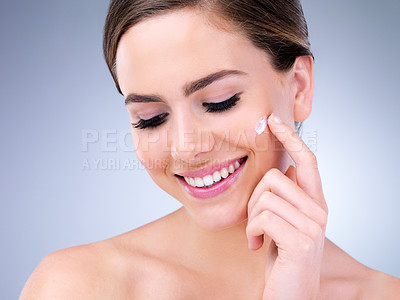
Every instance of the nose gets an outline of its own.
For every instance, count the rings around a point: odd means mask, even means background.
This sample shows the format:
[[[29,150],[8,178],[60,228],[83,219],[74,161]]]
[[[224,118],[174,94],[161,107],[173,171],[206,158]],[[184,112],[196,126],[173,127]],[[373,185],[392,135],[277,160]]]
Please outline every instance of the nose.
[[[195,118],[185,117],[177,121],[172,131],[171,152],[171,156],[176,160],[180,160],[189,162],[198,159],[202,158],[203,155],[209,152],[213,149],[215,142],[211,130],[210,130],[200,122],[196,122]]]

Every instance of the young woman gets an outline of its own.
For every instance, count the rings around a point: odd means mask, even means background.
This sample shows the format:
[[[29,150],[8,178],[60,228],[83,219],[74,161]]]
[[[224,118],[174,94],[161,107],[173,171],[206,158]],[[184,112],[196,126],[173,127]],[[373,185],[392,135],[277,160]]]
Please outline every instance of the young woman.
[[[154,181],[164,190],[182,203],[182,207],[173,213],[135,230],[107,240],[54,252],[45,258],[30,278],[20,299],[297,299],[400,299],[400,280],[364,266],[345,253],[325,237],[328,211],[324,196],[316,158],[296,132],[311,113],[314,83],[313,59],[309,44],[307,27],[300,3],[296,0],[253,1],[195,0],[112,0],[104,31],[104,50],[106,61],[119,91],[124,97],[131,121],[136,154]]]

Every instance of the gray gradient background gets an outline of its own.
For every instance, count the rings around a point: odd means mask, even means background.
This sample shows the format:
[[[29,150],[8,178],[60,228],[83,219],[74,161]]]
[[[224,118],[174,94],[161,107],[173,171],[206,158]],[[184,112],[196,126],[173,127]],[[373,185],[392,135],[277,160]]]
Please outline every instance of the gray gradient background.
[[[102,133],[112,129],[120,133],[130,128],[122,97],[118,95],[102,57],[102,30],[108,4],[106,0],[65,1],[55,0],[30,1],[26,0],[2,1],[0,5],[1,54],[0,125],[1,150],[0,163],[0,220],[1,236],[0,299],[16,299],[29,276],[46,254],[59,249],[100,240],[125,232],[171,212],[181,205],[156,186],[142,169],[134,171],[120,170],[81,170],[84,159],[135,159],[134,153],[123,151],[118,147],[117,151],[102,151],[101,141],[92,144],[86,152],[81,150],[81,130],[92,129]],[[398,98],[399,76],[399,20],[400,2],[396,0],[376,1],[354,0],[327,1],[305,0],[303,4],[310,31],[310,37],[316,59],[316,82],[313,112],[303,130],[317,133],[317,154],[326,198],[330,209],[327,236],[360,262],[400,278],[399,203],[399,148],[398,117],[400,106]]]

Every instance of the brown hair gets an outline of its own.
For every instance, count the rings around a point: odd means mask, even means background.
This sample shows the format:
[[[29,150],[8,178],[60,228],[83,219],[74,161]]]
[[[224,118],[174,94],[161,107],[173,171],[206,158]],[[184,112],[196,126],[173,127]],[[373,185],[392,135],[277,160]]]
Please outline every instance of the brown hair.
[[[308,55],[313,56],[310,47],[307,24],[299,0],[111,0],[104,28],[103,49],[106,62],[115,82],[118,91],[122,94],[118,82],[115,65],[116,56],[118,44],[123,34],[132,26],[147,18],[174,10],[186,8],[194,8],[218,17],[211,21],[220,25],[225,22],[228,26],[233,26],[246,36],[257,47],[267,52],[274,68],[278,71],[284,72],[289,70],[293,65],[297,57]],[[296,122],[296,131],[300,131],[302,122]]]

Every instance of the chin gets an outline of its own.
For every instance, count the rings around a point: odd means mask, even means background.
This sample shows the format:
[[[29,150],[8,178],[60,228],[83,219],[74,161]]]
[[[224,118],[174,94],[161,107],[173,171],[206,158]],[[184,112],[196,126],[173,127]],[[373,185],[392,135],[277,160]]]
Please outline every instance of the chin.
[[[206,230],[213,231],[218,231],[234,227],[238,225],[247,219],[247,203],[241,207],[237,206],[232,206],[225,208],[208,207],[202,211],[192,212],[188,211],[191,217],[198,226]]]

